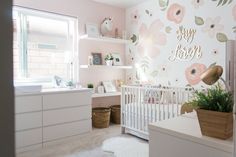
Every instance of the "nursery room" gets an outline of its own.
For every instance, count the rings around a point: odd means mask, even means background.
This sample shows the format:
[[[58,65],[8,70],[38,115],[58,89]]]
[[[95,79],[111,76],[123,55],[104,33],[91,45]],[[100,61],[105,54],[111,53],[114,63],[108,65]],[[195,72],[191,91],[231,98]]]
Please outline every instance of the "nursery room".
[[[58,0],[12,0],[3,0],[0,4],[3,30],[0,38],[3,43],[0,47],[0,70],[2,74],[0,83],[1,95],[1,129],[2,135],[0,156],[7,157],[177,157],[236,157],[235,103],[236,95],[234,91],[236,83],[234,78],[236,74],[236,0]]]

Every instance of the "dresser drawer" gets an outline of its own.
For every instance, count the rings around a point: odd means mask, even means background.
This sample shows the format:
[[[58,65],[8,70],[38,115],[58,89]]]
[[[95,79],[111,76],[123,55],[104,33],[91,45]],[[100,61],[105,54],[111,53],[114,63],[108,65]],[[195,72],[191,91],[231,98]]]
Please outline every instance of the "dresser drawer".
[[[16,114],[15,117],[15,127],[16,131],[18,131],[22,130],[35,128],[40,127],[42,127],[42,111],[40,112],[27,113],[21,114]]]
[[[43,128],[43,135],[44,133],[43,141],[45,142],[54,140],[59,139],[65,137],[67,137],[84,133],[91,131],[91,119],[87,120],[85,120],[77,122],[76,122],[65,124],[58,125],[54,126],[46,127]]]
[[[91,92],[79,92],[75,93],[64,93],[60,94],[44,95],[43,98],[43,108],[44,110],[53,109],[68,107],[72,107],[84,105],[90,105],[91,103]]]
[[[24,131],[16,132],[16,138],[15,136],[16,142],[15,140],[16,144],[16,148],[22,148],[20,147],[30,146],[35,144],[39,144],[42,143],[42,128],[38,128],[40,129],[35,129]]]
[[[15,99],[15,113],[20,113],[36,111],[41,111],[42,109],[42,96],[17,96]]]
[[[63,123],[70,122],[87,119],[91,119],[91,105],[86,105],[88,106],[84,106],[69,108],[59,109],[55,110],[43,111],[43,126],[53,125]]]

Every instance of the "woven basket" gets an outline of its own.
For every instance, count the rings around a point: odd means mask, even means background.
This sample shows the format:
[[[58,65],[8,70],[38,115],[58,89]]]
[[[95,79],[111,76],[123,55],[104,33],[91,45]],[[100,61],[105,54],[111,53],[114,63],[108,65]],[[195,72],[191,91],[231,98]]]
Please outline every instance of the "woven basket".
[[[114,105],[112,106],[111,107],[111,119],[112,123],[119,124],[120,124],[120,105]]]
[[[110,116],[111,110],[110,108],[102,107],[96,107],[98,108],[93,108],[92,111],[92,123],[93,127],[98,128],[105,128],[109,127],[110,120]]]
[[[208,136],[223,139],[227,139],[233,136],[233,113],[227,113],[212,111],[200,109],[197,109],[197,114],[201,130],[202,134]]]

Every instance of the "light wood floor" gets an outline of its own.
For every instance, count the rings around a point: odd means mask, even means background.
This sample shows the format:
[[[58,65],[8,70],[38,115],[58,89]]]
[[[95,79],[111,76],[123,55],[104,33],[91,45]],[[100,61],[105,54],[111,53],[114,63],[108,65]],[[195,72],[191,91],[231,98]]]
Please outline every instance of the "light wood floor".
[[[93,129],[93,131],[92,132],[79,137],[77,136],[69,138],[65,141],[59,141],[58,144],[53,143],[53,144],[47,146],[42,149],[35,150],[17,154],[17,157],[87,157],[110,157],[114,156],[110,153],[103,152],[101,149],[101,144],[102,146],[103,141],[109,138],[122,135],[121,134],[120,127],[119,125],[113,125],[108,128],[104,129]],[[90,156],[87,152],[87,155],[83,155],[87,151],[91,151]]]

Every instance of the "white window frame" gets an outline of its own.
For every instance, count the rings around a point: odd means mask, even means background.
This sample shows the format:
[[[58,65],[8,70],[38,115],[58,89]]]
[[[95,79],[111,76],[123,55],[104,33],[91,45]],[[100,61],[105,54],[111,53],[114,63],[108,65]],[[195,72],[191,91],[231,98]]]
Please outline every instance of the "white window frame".
[[[24,16],[30,15],[52,19],[57,20],[63,20],[67,21],[71,19],[72,20],[74,21],[75,27],[74,25],[74,30],[73,51],[71,54],[71,59],[70,63],[68,63],[69,68],[68,72],[70,73],[69,79],[75,83],[79,82],[79,62],[78,43],[79,39],[78,22],[78,18],[76,17],[54,13],[38,10],[27,8],[17,6],[13,6],[13,11],[17,11],[21,17],[21,18],[25,18]],[[45,87],[49,87],[53,86],[51,77],[31,78],[27,77],[27,57],[26,57],[22,59],[21,60],[20,66],[22,76],[24,77],[16,79],[15,78],[14,82],[19,83],[26,83],[41,84],[47,86]],[[27,51],[27,37],[20,35],[19,34],[18,39],[19,42],[24,42],[20,45],[24,46],[21,48],[25,50],[24,51]],[[23,52],[21,49],[20,51],[19,53],[24,53],[21,55],[27,55],[27,52]],[[17,25],[17,29],[21,31],[27,31],[23,29],[18,27]],[[19,21],[17,23],[21,22],[23,21]],[[23,25],[26,23],[22,23]],[[22,37],[24,38],[22,41]]]

